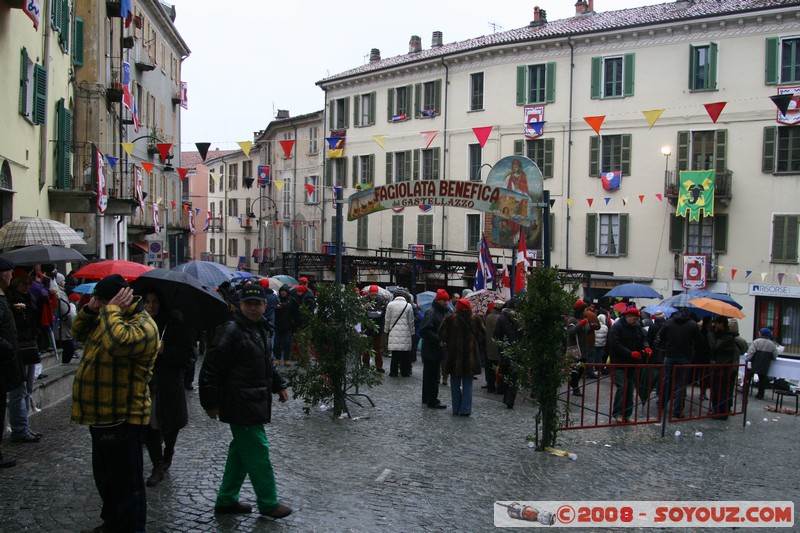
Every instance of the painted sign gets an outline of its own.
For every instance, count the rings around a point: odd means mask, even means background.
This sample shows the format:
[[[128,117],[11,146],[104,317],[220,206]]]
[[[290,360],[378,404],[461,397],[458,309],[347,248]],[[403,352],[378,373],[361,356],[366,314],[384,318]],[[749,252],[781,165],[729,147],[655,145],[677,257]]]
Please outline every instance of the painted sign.
[[[707,255],[693,255],[683,254],[683,267],[682,286],[687,289],[704,289],[706,286],[707,272]]]
[[[542,174],[535,162],[523,155],[504,157],[493,166],[487,177],[487,185],[504,189],[527,197],[530,211],[530,224],[521,224],[512,217],[505,216],[502,212],[498,215],[494,210],[486,217],[484,230],[489,246],[513,248],[517,246],[519,237],[519,226],[523,225],[529,228],[526,232],[526,245],[532,249],[542,249],[541,231],[542,227],[542,208],[538,207],[543,201],[543,179]]]
[[[527,138],[537,138],[543,135],[544,119],[544,114],[545,106],[524,106],[524,133]]]
[[[783,115],[778,109],[776,121],[779,123],[789,125],[794,125],[800,123],[800,86],[778,87],[777,94],[782,95],[787,94],[792,95],[792,99],[788,107],[786,115]]]

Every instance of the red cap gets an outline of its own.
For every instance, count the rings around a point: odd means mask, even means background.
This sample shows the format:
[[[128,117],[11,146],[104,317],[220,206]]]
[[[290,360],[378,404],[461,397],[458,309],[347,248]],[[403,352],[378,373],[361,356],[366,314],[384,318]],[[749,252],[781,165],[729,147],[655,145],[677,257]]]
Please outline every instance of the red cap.
[[[298,294],[302,295],[306,293],[308,291],[308,287],[304,285],[297,285],[295,289],[297,293]]]
[[[302,277],[298,279],[301,284],[308,284],[309,282],[308,278],[304,277]]]
[[[449,301],[450,297],[446,290],[442,289],[438,289],[436,293],[435,300],[436,301]]]
[[[580,299],[576,301],[574,305],[574,309],[578,309],[581,307],[585,307],[587,304],[582,300]]]
[[[80,301],[81,299],[81,295],[76,293],[73,293],[69,295],[68,298],[70,301]]]
[[[25,269],[21,267],[17,267],[13,269],[11,279],[17,278],[22,276],[26,276],[30,277],[30,273]]]
[[[471,312],[471,306],[469,302],[466,298],[462,298],[458,300],[457,301],[455,306],[456,310],[470,310]]]
[[[264,277],[264,278],[259,279],[259,285],[264,288],[269,288],[269,278]]]
[[[640,310],[634,307],[629,307],[631,308],[626,309],[624,313],[624,315],[633,315],[637,317],[640,317]]]
[[[371,294],[378,293],[379,291],[379,287],[376,285],[370,285],[368,291]]]

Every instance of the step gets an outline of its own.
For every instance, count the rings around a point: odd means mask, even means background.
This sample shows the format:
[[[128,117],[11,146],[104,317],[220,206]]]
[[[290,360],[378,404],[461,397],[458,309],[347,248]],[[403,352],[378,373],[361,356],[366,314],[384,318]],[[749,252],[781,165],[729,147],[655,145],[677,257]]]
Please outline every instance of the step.
[[[77,369],[78,359],[74,358],[69,364],[60,363],[60,355],[56,357],[52,355],[42,358],[43,369],[39,377],[35,380],[32,395],[34,403],[38,409],[45,409],[72,396],[72,383]]]

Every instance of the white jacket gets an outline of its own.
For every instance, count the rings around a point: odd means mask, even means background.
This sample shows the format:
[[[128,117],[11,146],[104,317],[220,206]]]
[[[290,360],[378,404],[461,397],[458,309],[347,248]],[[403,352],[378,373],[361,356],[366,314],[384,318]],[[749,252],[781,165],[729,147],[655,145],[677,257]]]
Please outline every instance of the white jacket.
[[[384,332],[388,332],[388,349],[394,351],[408,351],[412,350],[412,337],[415,331],[415,325],[413,307],[403,296],[398,296],[387,305],[384,323]]]
[[[606,323],[607,320],[605,315],[599,315],[598,319],[600,323],[600,328],[595,331],[595,348],[605,347],[607,342],[607,338],[609,327]]]

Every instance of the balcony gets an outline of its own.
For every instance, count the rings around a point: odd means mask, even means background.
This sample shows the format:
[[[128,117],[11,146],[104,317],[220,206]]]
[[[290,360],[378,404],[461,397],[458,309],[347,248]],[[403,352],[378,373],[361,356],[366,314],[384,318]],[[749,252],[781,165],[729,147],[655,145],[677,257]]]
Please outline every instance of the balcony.
[[[719,254],[704,254],[707,256],[706,271],[706,281],[713,282],[718,280],[718,276]],[[683,265],[682,261],[683,257],[683,253],[674,253],[674,275],[675,279],[683,279]]]
[[[251,218],[245,214],[241,216],[241,222],[240,226],[243,230],[250,231],[254,226],[254,225]]]
[[[156,62],[152,57],[149,44],[153,41],[144,42],[143,39],[136,39],[133,54],[135,67],[139,70],[145,72],[154,70],[156,66]]]
[[[715,182],[714,197],[716,202],[723,206],[729,206],[732,195],[732,178],[733,172],[727,168],[726,172],[715,174]],[[665,184],[664,195],[672,205],[677,205],[678,194],[679,190],[679,173],[672,171],[665,171]]]

